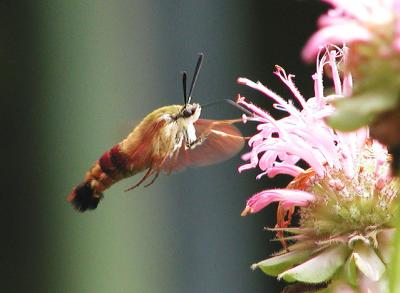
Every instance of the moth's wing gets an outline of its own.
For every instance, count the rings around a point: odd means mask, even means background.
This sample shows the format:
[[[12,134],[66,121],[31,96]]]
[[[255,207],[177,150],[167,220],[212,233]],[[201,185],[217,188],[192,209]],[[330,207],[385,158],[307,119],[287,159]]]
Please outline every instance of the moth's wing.
[[[164,128],[167,123],[164,119],[158,119],[157,121],[148,123],[147,121],[142,121],[127,138],[120,143],[122,149],[124,153],[129,159],[130,163],[134,166],[146,167],[150,167],[154,160],[159,161],[159,158],[154,158],[153,151],[153,145],[160,135],[160,131]]]
[[[196,136],[206,138],[203,142],[192,149],[186,149],[184,145],[170,158],[163,164],[163,169],[167,172],[178,171],[190,166],[204,166],[219,163],[232,157],[240,151],[244,144],[244,139],[240,131],[234,126],[232,124],[235,120],[215,120],[199,119],[194,124],[196,131]]]

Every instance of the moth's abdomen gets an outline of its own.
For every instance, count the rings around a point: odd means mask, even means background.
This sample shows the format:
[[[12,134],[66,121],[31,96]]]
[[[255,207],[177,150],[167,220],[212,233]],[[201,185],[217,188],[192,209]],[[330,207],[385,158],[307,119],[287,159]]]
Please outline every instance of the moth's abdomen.
[[[68,201],[79,211],[83,212],[89,209],[95,209],[103,196],[103,192],[113,184],[126,177],[133,175],[129,170],[128,163],[129,163],[125,155],[121,152],[119,143],[108,151],[104,153],[100,159],[94,164],[90,170],[86,173],[85,180],[74,188],[67,198]]]

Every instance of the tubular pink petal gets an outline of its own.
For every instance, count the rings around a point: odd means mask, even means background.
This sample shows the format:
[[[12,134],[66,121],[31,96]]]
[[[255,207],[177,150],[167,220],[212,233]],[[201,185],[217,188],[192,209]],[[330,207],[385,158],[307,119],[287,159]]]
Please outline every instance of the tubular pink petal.
[[[339,12],[330,10],[327,14],[326,14],[319,17],[317,23],[319,27],[324,27],[332,25],[339,25],[344,24],[349,22],[348,17]]]
[[[343,24],[341,25],[337,25],[326,27],[321,29],[317,32],[308,40],[301,53],[302,57],[305,61],[310,62],[314,59],[320,49],[325,46],[331,44],[336,44],[349,43],[355,41],[367,41],[371,39],[371,34],[368,30],[361,26],[357,24]]]
[[[267,176],[267,172],[263,172],[261,173],[256,176],[256,180],[258,180],[265,176],[266,174]]]
[[[322,177],[324,176],[324,167],[323,162],[321,162],[315,152],[312,148],[305,144],[301,145],[295,144],[297,143],[292,142],[292,143],[279,144],[275,145],[270,148],[272,150],[276,150],[292,154],[298,156],[308,163],[315,171],[316,173]]]
[[[342,95],[342,89],[341,82],[338,70],[336,65],[337,51],[335,50],[331,50],[333,51],[328,52],[329,62],[330,68],[331,66],[332,78],[334,83],[335,93],[338,95]]]
[[[251,152],[249,152],[244,154],[241,156],[242,161],[243,160],[249,160],[251,156]]]
[[[354,0],[350,1],[346,0],[323,0],[323,2],[325,2],[333,6],[333,7],[337,7],[341,9],[341,11],[346,12],[344,13],[356,15],[356,11],[359,10],[363,9],[362,5],[359,2],[359,0]]]
[[[323,91],[323,85],[320,79],[319,79],[317,74],[313,74],[312,77],[312,78],[314,81],[314,88],[315,96],[320,103],[320,104],[322,103]]]
[[[241,173],[244,171],[255,168],[255,167],[257,167],[252,164],[245,164],[243,165],[238,168],[238,172]]]
[[[360,22],[366,21],[371,19],[375,22],[380,22],[388,20],[390,14],[387,12],[393,10],[393,1],[375,0],[370,1],[362,0],[322,0],[328,3],[336,8],[328,11],[328,15],[333,15],[331,16],[335,18],[341,15],[347,17],[347,18],[356,20]]]
[[[280,153],[278,156],[281,161],[283,161],[288,164],[292,165],[296,164],[299,160],[299,157],[297,156],[285,153]]]
[[[277,175],[285,174],[288,175],[295,177],[304,172],[304,169],[301,168],[295,165],[281,164],[278,165],[269,169],[267,173],[268,175],[268,177],[272,178],[276,176]]]
[[[254,145],[258,142],[262,142],[264,139],[265,138],[270,136],[265,132],[263,133],[259,133],[250,138],[248,144],[249,146],[253,146]]]
[[[328,132],[324,129],[321,129],[317,127],[313,129],[314,134],[305,130],[300,130],[296,132],[301,135],[307,143],[315,147],[315,149],[318,149],[321,154],[325,159],[329,166],[337,165],[339,168],[340,164],[337,154],[337,150],[334,142],[334,138],[333,134]]]
[[[346,96],[350,96],[352,94],[352,90],[353,86],[352,77],[351,73],[347,73],[349,74],[344,74],[343,83],[343,95]]]
[[[326,60],[326,56],[324,53],[320,59],[321,49],[318,52],[318,55],[316,65],[316,73],[312,75],[312,77],[314,81],[314,90],[315,96],[318,102],[319,107],[323,104],[323,92],[324,94],[323,85],[323,68]]]
[[[261,157],[259,161],[259,165],[260,169],[264,171],[272,167],[277,158],[277,154],[273,152],[265,152]]]
[[[274,92],[269,89],[266,87],[260,82],[256,83],[248,79],[244,78],[238,78],[238,83],[241,84],[248,86],[261,92],[275,101],[279,104],[283,106],[290,114],[295,116],[299,116],[299,111],[292,105],[288,103],[282,98]]]
[[[304,191],[288,189],[274,189],[263,191],[254,195],[248,200],[246,206],[250,209],[246,209],[251,213],[256,213],[258,212],[273,202],[279,202],[286,208],[297,206],[307,206],[309,202],[314,200],[315,198],[313,194]]]
[[[285,85],[290,89],[294,96],[299,102],[301,105],[303,109],[308,109],[307,104],[304,98],[299,91],[295,85],[292,80],[292,78],[295,75],[291,75],[287,76],[285,70],[281,67],[277,65],[275,65],[276,69],[277,70],[273,73],[278,76]]]
[[[246,102],[245,98],[243,96],[241,99],[236,102],[244,106],[255,114],[259,117],[267,119],[272,119],[272,117],[266,112],[262,110],[262,109],[251,103]]]

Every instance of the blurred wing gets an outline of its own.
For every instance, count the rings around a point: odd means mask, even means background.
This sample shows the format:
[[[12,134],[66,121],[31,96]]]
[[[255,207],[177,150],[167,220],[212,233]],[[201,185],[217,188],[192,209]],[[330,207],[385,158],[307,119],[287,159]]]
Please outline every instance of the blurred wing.
[[[196,136],[199,137],[203,136],[207,138],[199,145],[192,149],[185,149],[184,144],[163,166],[163,170],[169,173],[173,171],[178,171],[190,166],[204,166],[219,163],[232,157],[240,151],[244,144],[244,139],[239,131],[235,126],[231,125],[236,120],[223,120],[219,121],[213,120],[199,119],[194,124],[196,131]]]

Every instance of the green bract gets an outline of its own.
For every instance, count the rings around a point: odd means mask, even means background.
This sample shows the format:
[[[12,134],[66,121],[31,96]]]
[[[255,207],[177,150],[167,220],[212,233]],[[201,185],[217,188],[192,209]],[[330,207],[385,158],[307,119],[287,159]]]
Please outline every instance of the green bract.
[[[382,90],[367,91],[348,98],[339,99],[334,102],[335,107],[335,111],[327,120],[328,124],[335,129],[343,131],[351,131],[370,124],[374,121],[375,117],[385,111],[392,109],[398,102],[398,97],[393,93],[382,89]]]

